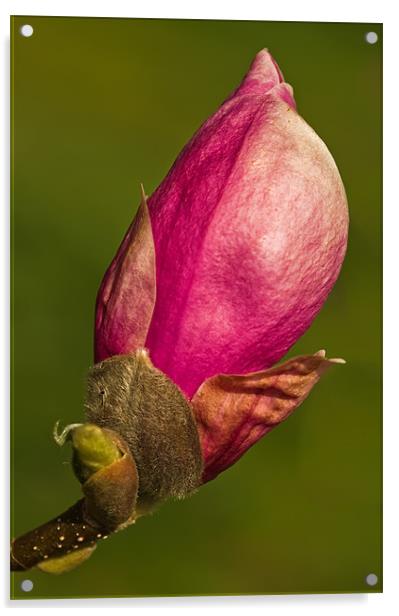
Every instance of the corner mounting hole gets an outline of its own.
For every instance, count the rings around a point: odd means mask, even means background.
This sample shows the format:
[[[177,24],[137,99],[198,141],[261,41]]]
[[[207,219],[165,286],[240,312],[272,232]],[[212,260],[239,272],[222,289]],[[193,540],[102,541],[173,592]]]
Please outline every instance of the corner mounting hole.
[[[370,586],[374,586],[376,585],[378,581],[378,576],[373,573],[371,573],[367,575],[366,579],[366,583]]]
[[[378,40],[378,36],[376,32],[371,31],[366,33],[365,38],[366,42],[372,45],[376,43]]]
[[[32,36],[34,31],[32,26],[28,24],[25,24],[21,26],[20,30],[20,34],[24,37],[30,37]]]
[[[33,588],[33,583],[31,580],[27,579],[25,580],[23,580],[21,584],[21,589],[25,592],[30,592]]]

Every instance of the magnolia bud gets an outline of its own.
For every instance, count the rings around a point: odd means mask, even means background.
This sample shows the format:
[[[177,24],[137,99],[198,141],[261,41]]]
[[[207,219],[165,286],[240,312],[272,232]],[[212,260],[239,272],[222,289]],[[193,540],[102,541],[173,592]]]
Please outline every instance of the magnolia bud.
[[[83,424],[72,431],[71,437],[73,448],[73,465],[75,473],[80,482],[84,483],[91,475],[118,460],[122,455],[110,434],[106,431],[93,424]]]

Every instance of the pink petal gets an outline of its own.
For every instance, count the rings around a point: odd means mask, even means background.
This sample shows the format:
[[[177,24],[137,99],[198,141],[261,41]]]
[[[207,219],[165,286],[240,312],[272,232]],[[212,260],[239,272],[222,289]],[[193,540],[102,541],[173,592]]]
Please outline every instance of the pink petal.
[[[243,373],[263,369],[277,362],[305,331],[318,313],[337,279],[346,251],[348,220],[345,192],[335,163],[323,142],[295,111],[291,87],[282,82],[282,74],[268,52],[264,49],[258,55],[240,87],[200,129],[183,150],[165,179],[149,200],[157,260],[157,300],[146,343],[154,364],[176,382],[190,398],[205,379],[218,373]]]
[[[280,69],[270,54],[267,49],[262,49],[255,57],[248,72],[237,89],[232,94],[227,100],[236,97],[244,95],[261,95],[265,94],[279,84],[285,81]]]
[[[199,431],[204,462],[203,482],[211,480],[241,457],[246,451],[264,435],[283,421],[300,405],[323,374],[332,365],[345,362],[340,359],[326,359],[324,350],[314,355],[296,357],[276,367],[256,373],[241,375],[219,375],[206,380],[193,397],[192,404]]]
[[[95,330],[95,361],[98,362],[111,356],[130,352],[144,345],[154,308],[156,293],[155,262],[155,253],[150,220],[145,196],[143,191],[141,204],[136,216],[125,237],[116,255],[104,277],[97,296]]]

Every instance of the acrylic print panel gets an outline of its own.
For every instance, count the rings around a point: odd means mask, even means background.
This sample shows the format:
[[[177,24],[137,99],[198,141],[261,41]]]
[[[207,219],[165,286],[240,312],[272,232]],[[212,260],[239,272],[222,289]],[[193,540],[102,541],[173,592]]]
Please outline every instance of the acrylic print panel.
[[[29,535],[16,557],[19,570],[12,574],[13,598],[45,598],[231,594],[381,592],[382,588],[381,549],[381,159],[381,75],[382,29],[380,24],[298,23],[35,17],[12,18],[12,328],[13,334],[12,429],[12,535],[18,548],[21,536],[55,517],[53,525]],[[239,84],[256,54],[267,47],[294,91],[298,111],[327,145],[343,178],[350,214],[348,251],[335,284],[345,245],[346,221],[338,174],[320,141],[297,118],[290,92],[266,51],[239,94],[224,108],[222,130],[214,119],[184,154],[171,180],[152,196],[185,144]],[[117,424],[124,443],[102,428],[71,428],[62,448],[53,439],[53,427],[85,422],[86,375],[96,360],[105,362],[91,373],[91,408],[98,425],[121,412],[139,418],[129,434]],[[253,378],[217,379],[203,387],[199,402],[188,402],[201,381],[219,372],[244,374],[276,366],[300,355],[308,359]],[[138,216],[100,297],[96,359],[93,355],[95,299],[102,279],[137,211]],[[187,492],[208,478],[188,499],[172,498],[121,532],[107,533],[162,496]],[[74,509],[75,519],[55,518],[83,497],[74,469],[84,488],[86,510]],[[80,566],[55,576],[54,571],[66,569],[98,539],[97,550]],[[331,365],[315,351],[326,349],[328,358],[345,358],[346,365]],[[141,345],[149,348],[150,358],[133,352]],[[309,392],[299,409],[278,425]],[[151,361],[181,388],[152,368]],[[256,324],[260,342],[250,340]],[[71,551],[58,561],[66,543]],[[148,210],[139,184],[149,197]],[[329,368],[316,385],[319,371]],[[170,212],[161,220],[156,212]],[[275,428],[255,442],[273,424]]]

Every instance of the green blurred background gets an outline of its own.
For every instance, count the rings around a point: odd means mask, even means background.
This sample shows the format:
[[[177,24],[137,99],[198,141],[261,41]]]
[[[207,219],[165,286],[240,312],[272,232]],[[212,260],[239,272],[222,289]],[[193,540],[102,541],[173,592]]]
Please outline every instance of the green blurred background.
[[[100,546],[87,564],[59,578],[35,571],[12,576],[14,598],[95,597],[206,594],[348,592],[381,592],[381,94],[382,26],[378,24],[348,24],[35,17],[12,18],[12,121],[13,155],[12,202],[13,289],[12,532],[19,535],[67,508],[79,497],[79,487],[71,472],[68,448],[59,449],[52,440],[52,427],[58,418],[64,424],[81,420],[85,374],[92,361],[94,301],[99,283],[134,214],[139,201],[139,182],[149,194],[157,187],[186,141],[237,85],[257,51],[268,46],[294,89],[299,111],[330,148],[347,189],[351,220],[348,254],[338,283],[318,318],[288,355],[326,348],[329,355],[345,357],[348,365],[334,369],[321,381],[298,412],[249,451],[237,464],[185,502],[172,502]],[[35,29],[32,38],[22,38],[18,29],[27,22]],[[364,37],[370,29],[379,35],[378,44],[368,45]],[[32,593],[24,593],[19,586],[26,577],[34,582]],[[371,588],[364,581],[369,572],[378,575],[378,584]]]

